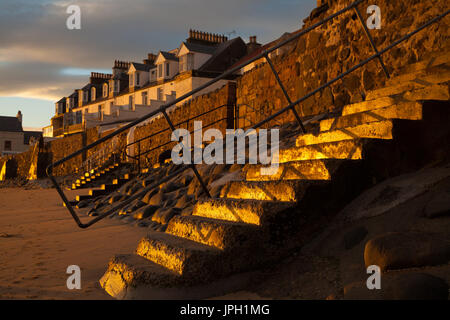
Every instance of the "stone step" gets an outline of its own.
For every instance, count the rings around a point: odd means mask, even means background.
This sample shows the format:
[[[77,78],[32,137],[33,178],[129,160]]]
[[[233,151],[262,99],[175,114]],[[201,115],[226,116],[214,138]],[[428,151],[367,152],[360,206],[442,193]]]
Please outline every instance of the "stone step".
[[[379,121],[361,124],[356,126],[348,127],[322,132],[316,135],[314,134],[306,134],[298,136],[296,140],[296,146],[299,147],[324,143],[354,139],[366,138],[375,139],[392,139],[393,122],[390,120],[385,120],[383,121]]]
[[[371,110],[388,107],[400,102],[408,101],[431,100],[446,101],[450,99],[449,89],[447,85],[433,85],[431,86],[427,86],[423,88],[407,91],[400,97],[399,96],[393,97],[382,97],[375,100],[365,101],[345,106],[342,111],[343,116],[347,115]]]
[[[218,199],[199,200],[194,207],[192,215],[207,218],[252,224],[258,226],[267,225],[267,222],[272,220],[278,213],[294,206],[294,204],[290,202],[266,201],[247,199],[229,199],[224,198]]]
[[[181,277],[174,272],[137,255],[131,254],[126,254],[122,255],[117,255],[110,259],[107,270],[99,281],[102,288],[110,295],[118,299],[133,299],[132,292],[135,289],[149,286],[150,287],[162,288],[171,287],[182,283]]]
[[[75,201],[81,202],[79,201],[91,199],[93,197],[90,195],[77,195],[75,199],[77,200]]]
[[[100,190],[105,190],[107,192],[113,191],[117,189],[118,187],[118,185],[107,184],[103,184],[100,186]]]
[[[261,171],[262,168],[267,168],[267,166],[261,165],[252,165],[248,164],[244,167],[245,177],[245,181],[277,181],[284,180],[282,181],[291,180],[330,180],[333,172],[345,160],[333,159],[325,159],[323,160],[313,160],[295,161],[283,163],[280,163],[277,170],[275,170],[269,174],[263,174]]]
[[[218,259],[222,251],[213,247],[169,234],[160,232],[151,232],[139,242],[135,253],[178,274],[185,276],[191,276],[199,277],[213,271],[220,266]]]
[[[404,68],[403,67],[402,73],[404,74],[408,74],[420,72],[420,71],[429,69],[437,66],[444,65],[449,65],[450,63],[450,52],[440,52],[437,54],[435,54],[431,57],[427,59],[411,64],[410,64]],[[399,77],[396,77],[388,81],[389,84],[389,81],[397,81],[395,80]]]
[[[93,197],[95,197],[107,194],[108,192],[106,190],[98,189],[90,189],[89,191],[89,195]]]
[[[312,184],[317,184],[317,181],[295,180],[290,180],[286,181],[233,181],[228,183],[221,191],[220,197],[230,199],[245,199],[270,201],[293,202],[297,202],[301,200],[307,188]],[[324,183],[326,182],[322,181],[320,182]],[[200,207],[199,210],[203,210]]]
[[[175,216],[170,221],[166,230],[166,233],[193,241],[219,249],[224,250],[230,250],[234,248],[243,248],[244,244],[251,244],[259,241],[263,241],[263,233],[259,232],[259,228],[253,225],[228,221],[206,218],[198,216]]]
[[[362,159],[362,154],[363,144],[362,139],[358,140],[351,139],[353,140],[347,140],[330,142],[314,145],[299,147],[293,147],[285,149],[281,149],[279,152],[279,163],[284,163],[296,161],[329,159],[341,159],[358,160]]]
[[[121,185],[127,182],[128,181],[130,180],[128,179],[115,178],[114,180],[113,178],[112,184],[115,185]]]
[[[402,80],[397,83],[392,84],[383,88],[368,92],[366,96],[366,101],[373,100],[383,97],[397,95],[409,91],[420,89],[429,86],[438,85],[450,81],[450,71],[441,70],[441,72],[428,74],[424,73],[404,75],[401,76]]]
[[[355,113],[344,116],[322,120],[320,123],[320,130],[321,132],[344,128],[357,126],[366,123],[376,122],[391,119],[420,120],[422,119],[422,103],[416,102],[403,102],[387,107],[368,111],[357,113]]]

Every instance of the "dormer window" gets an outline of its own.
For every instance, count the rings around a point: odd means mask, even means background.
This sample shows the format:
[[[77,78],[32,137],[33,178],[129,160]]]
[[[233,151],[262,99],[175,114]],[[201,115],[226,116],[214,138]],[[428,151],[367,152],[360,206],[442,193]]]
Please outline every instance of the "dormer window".
[[[134,86],[134,75],[132,72],[129,76],[129,86],[132,87]]]
[[[86,90],[87,91],[83,91],[83,102],[88,102],[89,98],[88,100],[88,96],[89,92]]]
[[[193,53],[189,53],[180,57],[180,72],[182,72],[189,71],[194,69],[194,55]]]
[[[96,89],[97,88],[93,87],[91,89],[91,101],[95,101],[96,99]]]
[[[103,86],[103,97],[107,97],[108,93],[108,84],[104,83]]]
[[[166,73],[166,77],[169,77],[170,75],[170,67],[169,69],[170,65],[171,64],[167,63],[165,65]]]
[[[136,75],[136,86],[139,86],[140,84],[140,73],[137,72]]]

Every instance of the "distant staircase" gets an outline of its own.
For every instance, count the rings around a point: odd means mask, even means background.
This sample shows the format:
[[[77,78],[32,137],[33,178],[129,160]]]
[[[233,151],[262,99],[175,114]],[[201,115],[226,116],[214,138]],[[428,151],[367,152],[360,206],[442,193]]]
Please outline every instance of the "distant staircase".
[[[245,165],[245,181],[230,181],[222,190],[219,198],[199,200],[195,206],[192,216],[175,216],[169,223],[165,233],[152,232],[140,241],[135,254],[118,255],[112,258],[106,272],[100,281],[103,288],[113,297],[129,299],[138,298],[202,298],[215,293],[214,282],[234,274],[255,269],[289,254],[293,248],[301,246],[303,241],[321,229],[336,212],[367,187],[391,176],[417,169],[432,161],[449,157],[441,150],[450,149],[450,97],[449,93],[450,73],[450,54],[445,54],[408,66],[401,75],[389,80],[385,87],[368,93],[364,101],[345,106],[339,115],[319,121],[317,132],[297,136],[293,144],[280,148],[279,171],[269,176],[261,175],[261,165]],[[194,288],[211,283],[211,290],[198,291]],[[185,296],[178,296],[179,292],[184,292]]]

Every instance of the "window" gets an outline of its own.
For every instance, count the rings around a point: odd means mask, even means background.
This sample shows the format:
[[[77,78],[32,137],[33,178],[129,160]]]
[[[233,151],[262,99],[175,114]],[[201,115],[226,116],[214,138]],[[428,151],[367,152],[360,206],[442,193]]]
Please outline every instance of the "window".
[[[103,97],[107,97],[108,93],[108,85],[105,83],[103,86]]]
[[[147,92],[142,92],[142,103],[143,105],[147,105],[148,102],[147,97]]]
[[[117,94],[119,91],[119,80],[115,80],[114,83],[114,90]]]
[[[99,120],[103,120],[103,105],[99,105],[98,108],[98,118]]]
[[[129,110],[133,110],[134,109],[134,105],[133,96],[129,96]]]
[[[157,99],[160,101],[164,100],[163,99],[163,87],[162,89],[161,87],[157,89]]]
[[[76,124],[78,124],[82,123],[82,111],[77,111],[76,114]]]
[[[187,70],[193,70],[194,68],[194,55],[193,53],[189,53],[188,55],[187,53]]]
[[[188,70],[187,67],[187,55],[184,55],[180,57],[180,72],[183,72]]]
[[[130,74],[129,77],[129,86],[132,87],[134,86],[134,83],[133,74]]]
[[[7,139],[4,143],[4,151],[12,151],[12,142],[8,140]]]
[[[163,68],[162,64],[159,64],[158,67],[158,76],[160,79],[163,75],[162,70],[163,69],[162,66]]]
[[[83,92],[83,102],[88,102],[89,98],[88,100],[88,93],[89,93],[87,90]]]
[[[140,73],[136,73],[136,86],[139,86],[140,84]]]
[[[96,88],[94,87],[92,87],[91,92],[91,101],[95,101],[96,97]]]
[[[166,76],[169,77],[170,75],[170,67],[169,69],[170,64],[168,63],[167,62],[165,68],[166,66]]]

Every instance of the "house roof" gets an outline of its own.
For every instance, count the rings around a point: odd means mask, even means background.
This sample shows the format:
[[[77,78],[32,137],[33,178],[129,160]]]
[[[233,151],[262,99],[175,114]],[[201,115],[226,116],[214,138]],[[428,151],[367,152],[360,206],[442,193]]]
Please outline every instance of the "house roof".
[[[135,69],[139,71],[143,71],[147,72],[155,66],[151,65],[140,63],[133,62],[129,65],[131,66],[132,65]]]
[[[12,117],[0,116],[0,131],[9,132],[23,132],[22,124],[21,123],[17,117]]]
[[[247,50],[246,44],[244,42],[240,37],[238,37],[219,44],[214,53],[200,68],[199,71],[218,72],[223,72],[227,70],[233,64],[240,59],[246,54]]]
[[[29,143],[30,145],[30,140],[32,137],[39,140],[43,133],[40,131],[24,131],[24,144],[28,145]]]
[[[275,40],[266,44],[255,50],[251,53],[245,56],[230,67],[230,69],[238,66],[248,61],[257,56],[266,50],[267,50],[273,47],[288,37],[293,36],[297,34],[303,30],[301,29],[298,30],[291,33],[287,32],[283,33],[283,35]]]
[[[86,91],[86,90],[90,90],[93,85],[89,83],[90,84],[88,84],[81,88],[81,90]]]
[[[216,50],[217,49],[217,45],[206,45],[195,43],[183,42],[182,44],[190,51],[201,53],[210,54],[212,55]]]
[[[162,51],[160,51],[160,54],[167,60],[179,61],[178,57],[173,53]]]

